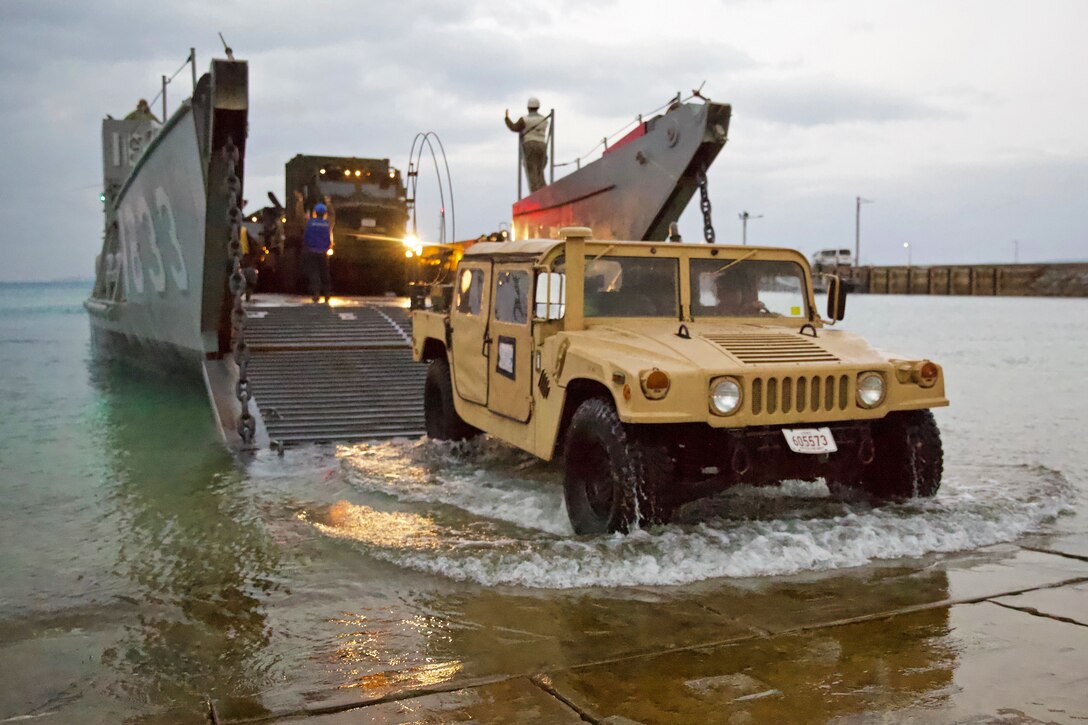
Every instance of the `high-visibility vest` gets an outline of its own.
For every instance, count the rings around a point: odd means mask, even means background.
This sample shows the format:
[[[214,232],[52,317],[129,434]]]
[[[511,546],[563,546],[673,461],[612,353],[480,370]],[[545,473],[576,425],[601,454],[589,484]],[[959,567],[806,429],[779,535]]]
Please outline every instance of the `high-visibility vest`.
[[[525,128],[522,133],[521,136],[523,142],[535,142],[546,143],[547,139],[548,125],[548,118],[535,111],[531,111],[522,118],[525,123]]]

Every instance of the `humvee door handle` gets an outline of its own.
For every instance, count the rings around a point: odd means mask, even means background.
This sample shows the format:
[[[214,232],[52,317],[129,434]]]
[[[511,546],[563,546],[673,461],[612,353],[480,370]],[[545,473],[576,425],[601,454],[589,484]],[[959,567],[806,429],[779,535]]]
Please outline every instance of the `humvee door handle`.
[[[490,337],[489,333],[485,333],[482,343],[481,351],[481,355],[485,357],[489,357],[490,346],[492,342],[492,338]]]

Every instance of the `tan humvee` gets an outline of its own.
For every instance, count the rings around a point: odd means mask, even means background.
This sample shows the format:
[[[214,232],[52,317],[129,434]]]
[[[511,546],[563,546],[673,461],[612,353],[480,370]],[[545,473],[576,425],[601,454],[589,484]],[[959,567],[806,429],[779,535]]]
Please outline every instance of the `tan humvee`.
[[[453,272],[453,292],[418,301],[413,316],[413,357],[430,362],[425,393],[427,433],[435,439],[463,439],[484,431],[545,459],[564,455],[566,507],[576,533],[623,532],[635,524],[665,521],[676,505],[736,483],[765,484],[787,479],[825,478],[834,491],[857,487],[879,500],[934,495],[941,482],[943,450],[930,408],[947,405],[941,368],[926,359],[886,357],[857,336],[828,326],[843,318],[846,294],[836,277],[829,280],[828,322],[816,312],[809,262],[797,251],[776,248],[591,240],[588,228],[562,229],[562,239],[477,243],[466,251]]]

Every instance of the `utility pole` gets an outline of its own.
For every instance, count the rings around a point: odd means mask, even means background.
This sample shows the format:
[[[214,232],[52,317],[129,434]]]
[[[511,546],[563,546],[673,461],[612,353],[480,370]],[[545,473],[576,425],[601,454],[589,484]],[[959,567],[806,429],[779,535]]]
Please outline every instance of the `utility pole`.
[[[763,217],[763,215],[750,215],[748,211],[745,210],[737,216],[742,220],[742,245],[746,245],[746,230],[749,219],[758,219]]]
[[[1013,240],[1014,258],[1014,263],[1017,264],[1019,263],[1019,255],[1018,250],[1019,240]]]
[[[858,195],[856,198],[856,213],[855,236],[855,251],[854,266],[860,266],[860,208],[863,203],[873,203],[874,200],[864,199]]]

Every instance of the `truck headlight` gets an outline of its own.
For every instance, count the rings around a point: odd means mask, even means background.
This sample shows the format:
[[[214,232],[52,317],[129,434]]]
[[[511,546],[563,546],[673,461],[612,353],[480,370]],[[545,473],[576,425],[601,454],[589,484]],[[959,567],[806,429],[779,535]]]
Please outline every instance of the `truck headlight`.
[[[725,416],[731,415],[739,409],[742,401],[742,389],[740,383],[735,378],[725,377],[712,381],[709,396],[711,409],[715,414]]]
[[[883,401],[885,394],[885,385],[883,376],[879,373],[875,372],[866,372],[858,376],[856,397],[859,405],[864,408],[873,408],[879,405]]]

